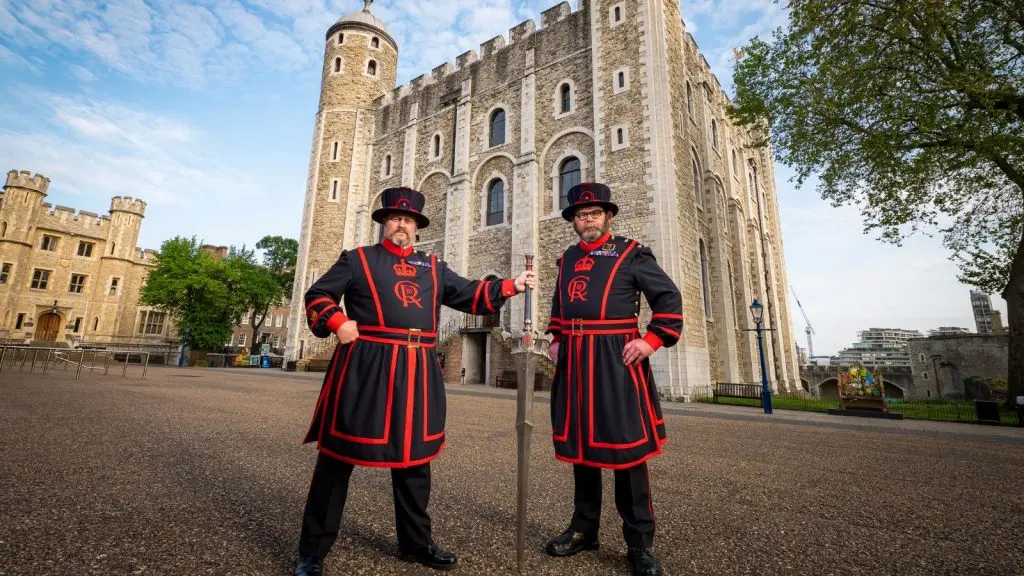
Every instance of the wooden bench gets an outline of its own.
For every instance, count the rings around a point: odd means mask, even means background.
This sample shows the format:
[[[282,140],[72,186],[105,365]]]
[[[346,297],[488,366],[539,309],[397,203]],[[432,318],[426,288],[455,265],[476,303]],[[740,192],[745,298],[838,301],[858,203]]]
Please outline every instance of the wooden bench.
[[[495,384],[496,388],[506,388],[517,389],[518,385],[518,379],[515,371],[505,370],[501,375],[497,377]]]
[[[714,403],[720,397],[755,399],[761,400],[761,385],[755,384],[717,383],[713,387],[713,393]]]

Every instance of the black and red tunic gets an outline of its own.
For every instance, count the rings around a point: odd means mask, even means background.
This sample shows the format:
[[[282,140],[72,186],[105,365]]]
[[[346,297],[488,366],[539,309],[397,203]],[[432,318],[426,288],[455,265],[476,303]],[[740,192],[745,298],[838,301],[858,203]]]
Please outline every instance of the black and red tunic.
[[[385,239],[384,243],[343,252],[336,264],[305,293],[307,324],[316,337],[329,337],[348,319],[356,321],[360,337],[351,344],[336,346],[304,443],[315,441],[320,451],[339,460],[363,466],[403,468],[427,463],[436,457],[445,444],[446,399],[441,369],[436,352],[437,322],[442,304],[470,314],[494,314],[516,291],[513,280],[487,282],[465,280],[432,255],[401,248]],[[338,305],[343,296],[348,317]]]
[[[634,466],[660,453],[667,439],[658,396],[648,360],[629,366],[624,365],[622,355],[626,342],[641,337],[638,325],[639,301],[641,292],[651,306],[652,318],[643,337],[654,349],[674,346],[679,339],[683,324],[681,295],[677,287],[657,263],[650,249],[631,239],[606,234],[595,242],[571,246],[557,262],[558,272],[557,289],[553,296],[551,319],[547,330],[560,344],[551,395],[551,414],[556,458],[566,462],[614,469]]]

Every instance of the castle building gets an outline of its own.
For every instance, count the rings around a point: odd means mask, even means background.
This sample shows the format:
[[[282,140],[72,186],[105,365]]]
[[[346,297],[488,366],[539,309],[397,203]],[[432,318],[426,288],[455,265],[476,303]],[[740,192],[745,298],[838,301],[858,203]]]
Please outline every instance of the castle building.
[[[136,245],[146,205],[144,201],[127,197],[113,197],[108,215],[102,215],[44,203],[50,181],[44,175],[12,170],[8,173],[0,200],[0,342],[25,343],[53,346],[71,346],[87,343],[161,343],[168,339],[171,328],[166,314],[139,305],[139,292],[148,271],[155,266],[156,251],[138,249]]]
[[[581,181],[607,182],[620,209],[614,232],[646,243],[682,291],[686,321],[680,343],[651,357],[660,390],[683,399],[714,382],[759,382],[760,366],[749,306],[756,297],[765,305],[767,373],[776,391],[799,389],[797,354],[786,293],[787,279],[771,150],[751,147],[754,138],[732,124],[726,116],[727,97],[682,21],[677,0],[581,0],[575,12],[566,1],[542,12],[540,26],[529,20],[471,50],[396,88],[399,45],[369,7],[338,19],[326,32],[321,94],[315,121],[286,354],[291,359],[325,356],[335,341],[315,339],[303,323],[303,293],[346,249],[378,241],[382,231],[369,217],[385,187],[410,186],[425,193],[430,227],[419,232],[418,249],[435,253],[466,278],[509,277],[523,269],[524,255],[535,254],[539,279],[532,326],[546,327],[558,256],[579,238],[559,214],[571,186]],[[495,328],[446,310],[440,325],[447,375],[494,385],[507,367],[494,359],[504,357],[502,334],[517,336],[523,327],[524,301],[518,297],[502,312]],[[639,314],[642,326],[651,313],[643,303]]]

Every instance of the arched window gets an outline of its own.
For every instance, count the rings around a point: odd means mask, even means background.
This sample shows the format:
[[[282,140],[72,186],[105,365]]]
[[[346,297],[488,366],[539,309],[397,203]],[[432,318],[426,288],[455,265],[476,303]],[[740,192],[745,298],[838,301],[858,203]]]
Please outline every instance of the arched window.
[[[98,317],[94,317],[94,321],[92,331],[94,331],[94,332],[98,329],[98,325],[99,319]]]
[[[571,88],[569,84],[563,84],[560,89],[561,101],[561,113],[568,113],[571,109]]]
[[[705,318],[711,318],[710,284],[709,283],[709,266],[706,248],[703,240],[700,240],[699,245],[701,264],[702,285],[704,305]]]
[[[334,61],[334,73],[340,73],[341,71],[341,59],[340,57],[336,57]]]
[[[373,76],[377,76],[377,64],[375,60],[369,60],[367,67],[367,74]]]
[[[622,128],[617,128],[616,133],[617,144],[622,145],[624,142],[624,133]]]
[[[487,202],[486,225],[490,226],[504,223],[504,182],[499,179],[495,179],[488,185]]]
[[[692,171],[693,183],[695,199],[697,206],[703,208],[703,197],[701,183],[700,170],[695,159],[692,163]]]
[[[112,241],[111,246],[110,254],[113,255],[115,251],[116,247],[116,243],[113,242]]]
[[[734,148],[731,152],[732,167],[734,174],[738,174],[738,164],[736,151]]]
[[[711,131],[712,145],[714,149],[718,150],[718,133],[716,120],[712,119],[711,122]]]
[[[339,144],[336,140],[333,144],[332,160],[338,160]]]
[[[386,155],[384,159],[383,166],[383,173],[386,177],[391,175],[391,163],[392,165],[391,155]]]
[[[620,88],[624,88],[625,86],[625,73],[621,71],[617,74],[618,80],[618,87]]]
[[[337,43],[339,44],[339,45],[344,43],[344,33],[340,33],[338,37]]]
[[[433,151],[432,153],[434,157],[440,156],[441,150],[441,137],[439,134],[435,134],[433,138]]]
[[[490,119],[489,142],[489,146],[494,147],[505,143],[505,128],[506,114],[503,109],[497,109],[492,114]]]
[[[575,157],[568,157],[561,164],[559,170],[560,179],[559,184],[559,210],[565,209],[568,205],[568,192],[574,186],[580,183],[581,177],[580,161]]]
[[[693,99],[692,86],[687,82],[686,89],[687,107],[688,113],[691,118],[694,116],[694,110]]]
[[[377,37],[372,37],[370,44],[371,48],[375,48],[373,49],[379,48],[379,38]]]
[[[4,222],[0,222],[0,238],[5,237],[6,235],[7,227],[7,223],[5,220]]]

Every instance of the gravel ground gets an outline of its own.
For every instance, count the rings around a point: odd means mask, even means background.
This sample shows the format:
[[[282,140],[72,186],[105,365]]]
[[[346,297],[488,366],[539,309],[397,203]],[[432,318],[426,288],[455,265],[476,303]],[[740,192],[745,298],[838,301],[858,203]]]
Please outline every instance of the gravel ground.
[[[41,574],[289,574],[293,563],[301,513],[316,450],[301,443],[320,385],[311,378],[253,376],[254,372],[150,368],[146,379],[90,376],[77,381],[63,374],[0,373],[0,575]],[[998,438],[982,441],[947,435],[915,435],[878,429],[851,429],[669,413],[669,446],[650,466],[658,527],[655,549],[668,574],[800,574],[1024,575],[1024,444]],[[434,464],[431,510],[437,543],[459,555],[460,567],[453,575],[514,574],[515,494],[514,403],[505,397],[450,394],[448,447]],[[542,551],[544,541],[564,529],[571,513],[571,469],[552,458],[546,403],[537,403],[532,464],[533,475],[527,575],[628,575],[610,475],[606,473],[602,549],[568,559],[549,559]],[[398,561],[388,471],[356,469],[340,537],[328,561],[328,575],[411,575],[435,572]]]

